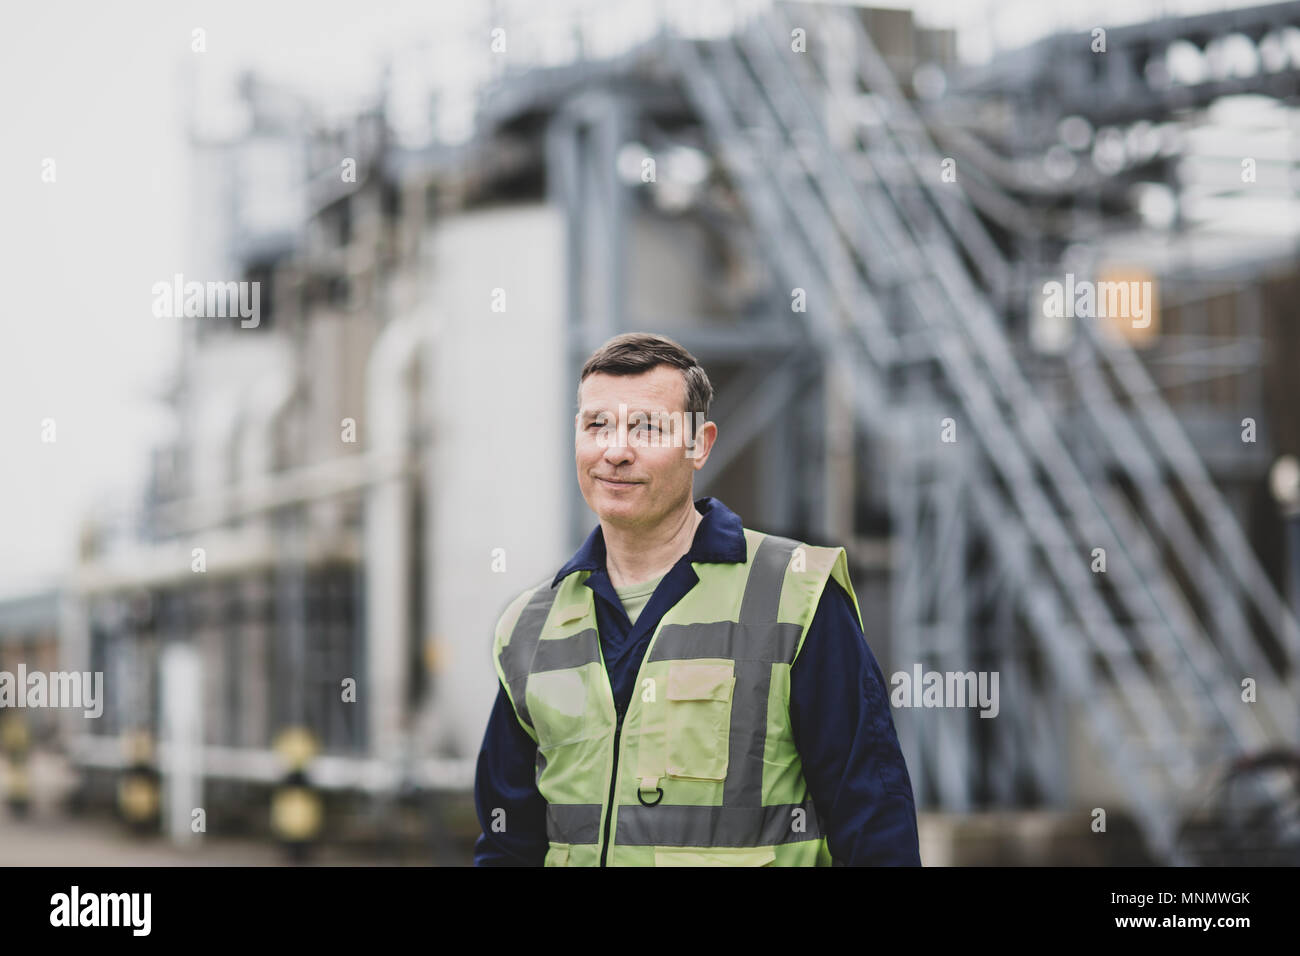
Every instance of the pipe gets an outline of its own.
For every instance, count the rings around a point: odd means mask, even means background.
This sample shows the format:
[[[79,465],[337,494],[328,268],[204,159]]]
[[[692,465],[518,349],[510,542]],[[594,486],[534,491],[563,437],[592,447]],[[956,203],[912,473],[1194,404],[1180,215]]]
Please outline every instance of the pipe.
[[[370,485],[366,493],[363,548],[365,584],[366,672],[361,691],[367,715],[368,751],[382,763],[401,759],[403,744],[403,707],[406,691],[406,651],[410,643],[410,566],[413,483],[404,472],[390,472]],[[365,419],[360,423],[370,455],[383,460],[403,460],[412,432],[410,377],[416,367],[422,341],[420,323],[410,316],[392,321],[379,335],[367,362]]]

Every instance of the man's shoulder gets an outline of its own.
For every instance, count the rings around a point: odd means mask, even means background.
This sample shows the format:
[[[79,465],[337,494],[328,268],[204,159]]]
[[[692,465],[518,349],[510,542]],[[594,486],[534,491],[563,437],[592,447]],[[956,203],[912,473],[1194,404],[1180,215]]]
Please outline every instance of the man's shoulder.
[[[541,599],[554,593],[551,587],[553,576],[549,576],[520,591],[510,600],[498,617],[495,629],[495,638],[498,643],[505,643],[523,611],[534,597]],[[561,585],[557,584],[554,590],[558,591]]]
[[[847,609],[850,616],[857,619],[861,628],[861,618],[849,571],[848,553],[846,547],[835,545],[816,545],[797,538],[746,529],[747,538],[760,546],[768,542],[776,545],[780,553],[787,555],[784,581],[787,588],[793,584],[788,601],[783,593],[782,611],[791,614],[791,618],[810,621],[819,610]],[[755,559],[751,548],[750,561]],[[804,643],[801,636],[799,647]]]
[[[790,554],[790,569],[795,571],[806,570],[829,574],[837,561],[842,555],[847,557],[847,551],[843,546],[833,545],[816,545],[800,538],[760,531],[746,527],[744,530],[746,537],[760,545],[767,542]]]

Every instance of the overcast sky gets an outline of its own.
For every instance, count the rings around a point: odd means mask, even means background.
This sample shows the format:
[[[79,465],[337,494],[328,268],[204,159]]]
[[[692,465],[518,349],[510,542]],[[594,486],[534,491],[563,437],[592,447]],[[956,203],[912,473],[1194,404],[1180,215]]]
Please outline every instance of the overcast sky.
[[[474,65],[464,39],[474,18],[487,22],[491,4],[410,0],[359,4],[349,0],[102,3],[11,4],[0,39],[0,101],[5,147],[0,153],[0,253],[6,292],[0,339],[0,596],[49,583],[72,561],[79,518],[92,503],[119,508],[133,503],[151,445],[166,434],[167,419],[155,397],[176,357],[176,325],[149,312],[151,285],[176,273],[198,224],[189,219],[186,127],[195,102],[211,127],[232,120],[233,78],[247,67],[308,92],[330,111],[340,113],[369,98],[385,54],[397,56],[399,90],[406,70],[420,71],[431,62],[468,78]],[[995,47],[1011,48],[1053,29],[1116,24],[1163,12],[1189,12],[1244,4],[1185,3],[920,0],[911,6],[926,25],[958,27],[962,55],[980,59]],[[575,3],[534,0],[526,5],[535,23],[540,11],[572,8]],[[206,52],[192,52],[193,29],[204,29]],[[41,442],[43,421],[54,420],[55,442]],[[41,182],[45,161],[54,160],[54,183]],[[636,0],[628,10],[651,10],[656,0]]]

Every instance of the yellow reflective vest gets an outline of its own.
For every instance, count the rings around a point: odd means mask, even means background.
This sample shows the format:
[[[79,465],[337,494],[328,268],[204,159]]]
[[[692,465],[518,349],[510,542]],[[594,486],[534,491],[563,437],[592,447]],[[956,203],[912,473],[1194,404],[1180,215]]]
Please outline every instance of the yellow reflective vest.
[[[831,859],[794,745],[789,712],[790,672],[825,587],[832,576],[846,589],[861,620],[843,548],[822,548],[744,528],[747,551],[745,563],[693,563],[699,582],[659,621],[646,650],[624,720],[619,722],[597,630],[593,592],[584,584],[591,571],[572,571],[553,588],[549,579],[517,596],[498,621],[494,644],[495,667],[521,725],[537,743],[536,783],[547,804],[548,866],[830,865]]]

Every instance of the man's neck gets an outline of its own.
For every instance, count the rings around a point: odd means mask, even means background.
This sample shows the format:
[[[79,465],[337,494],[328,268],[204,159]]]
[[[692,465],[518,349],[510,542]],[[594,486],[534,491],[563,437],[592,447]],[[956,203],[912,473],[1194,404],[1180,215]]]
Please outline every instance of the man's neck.
[[[601,525],[606,551],[606,570],[614,587],[626,587],[648,581],[667,572],[690,548],[696,531],[703,518],[689,498],[686,507],[651,529],[627,529]]]

